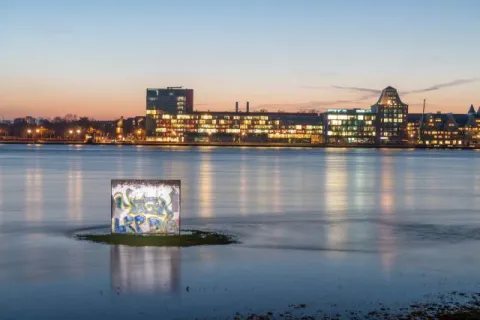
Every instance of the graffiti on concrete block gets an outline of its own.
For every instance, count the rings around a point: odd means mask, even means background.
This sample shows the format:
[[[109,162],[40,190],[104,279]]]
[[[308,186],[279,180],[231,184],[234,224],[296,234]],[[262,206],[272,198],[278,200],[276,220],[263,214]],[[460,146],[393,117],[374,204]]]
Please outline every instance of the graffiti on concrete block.
[[[180,180],[112,180],[112,233],[151,234],[149,233],[162,234],[178,234],[180,230]]]

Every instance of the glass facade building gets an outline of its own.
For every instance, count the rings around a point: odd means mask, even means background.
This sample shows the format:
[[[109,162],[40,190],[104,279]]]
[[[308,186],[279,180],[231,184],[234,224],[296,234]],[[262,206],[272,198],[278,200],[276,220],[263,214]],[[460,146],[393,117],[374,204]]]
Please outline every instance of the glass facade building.
[[[147,136],[151,136],[155,133],[157,121],[162,114],[186,114],[193,113],[193,89],[185,89],[181,87],[169,87],[162,89],[146,89],[146,126]]]
[[[336,109],[334,110],[329,110],[323,114],[326,137],[324,142],[327,144],[339,145],[350,144],[374,144],[376,135],[376,115],[372,110],[352,109]]]
[[[225,112],[195,112],[191,114],[162,114],[158,116],[155,133],[146,138],[151,141],[172,142],[272,142],[297,143],[322,143],[323,127],[321,119],[318,114],[300,113],[289,114],[283,113],[247,113]]]

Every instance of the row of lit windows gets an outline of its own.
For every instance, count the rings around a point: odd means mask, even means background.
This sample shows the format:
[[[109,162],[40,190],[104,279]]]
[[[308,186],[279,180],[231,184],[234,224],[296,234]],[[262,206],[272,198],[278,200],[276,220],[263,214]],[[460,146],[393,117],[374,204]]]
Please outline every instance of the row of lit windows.
[[[381,122],[384,123],[403,123],[402,119],[391,119],[387,118],[385,119],[381,119]]]
[[[356,124],[360,122],[360,121],[354,120],[330,120],[328,121],[329,125],[341,125]],[[362,124],[363,123],[366,125],[372,125],[374,121],[368,120],[365,121],[361,121]]]
[[[348,126],[330,126],[328,129],[332,131],[375,131],[376,129],[375,127],[371,127],[365,126],[366,127]]]
[[[376,116],[372,115],[333,115],[329,114],[327,117],[328,120],[374,120]]]
[[[340,132],[328,131],[327,134],[329,136],[374,136],[377,134],[374,132],[368,132],[350,131],[344,131]]]
[[[265,121],[269,120],[269,116],[263,116],[259,115],[253,116],[240,116],[218,115],[204,114],[200,115],[196,114],[187,114],[179,115],[163,114],[162,117],[164,119],[176,119],[174,118],[185,120],[201,119],[206,120],[213,120],[211,119],[220,120],[232,120],[230,119],[237,120],[260,120]],[[147,110],[147,114],[160,114],[162,111],[152,110]],[[176,105],[183,105],[183,102],[180,102]]]
[[[307,139],[311,137],[312,136],[301,134],[270,134],[266,137],[271,138],[290,138],[303,139]]]
[[[424,142],[428,145],[430,144],[435,145],[461,145],[462,143],[462,141],[460,140],[446,140],[444,141],[440,140],[436,140],[428,141],[428,140]]]

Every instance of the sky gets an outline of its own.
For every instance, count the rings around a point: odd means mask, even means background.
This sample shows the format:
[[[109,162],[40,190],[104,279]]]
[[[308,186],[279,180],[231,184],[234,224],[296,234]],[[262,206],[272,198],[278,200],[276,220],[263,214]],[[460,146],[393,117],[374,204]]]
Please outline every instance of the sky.
[[[237,100],[243,108],[248,100],[252,109],[298,111],[310,109],[368,108],[378,100],[379,90],[389,86],[397,88],[403,101],[409,105],[409,112],[420,112],[425,98],[427,111],[466,113],[470,105],[480,107],[480,0],[421,0],[384,1],[368,0],[184,0],[180,1],[116,0],[53,1],[47,0],[0,0],[0,117],[7,119],[26,116],[45,117],[61,116],[70,113],[104,120],[145,114],[145,89],[180,85],[195,90],[195,109],[200,110],[233,110]]]

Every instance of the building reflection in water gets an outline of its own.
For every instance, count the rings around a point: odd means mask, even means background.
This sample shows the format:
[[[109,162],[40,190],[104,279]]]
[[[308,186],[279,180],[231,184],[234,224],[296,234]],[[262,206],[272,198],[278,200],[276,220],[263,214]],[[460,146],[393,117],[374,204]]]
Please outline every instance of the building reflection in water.
[[[211,155],[210,151],[202,152],[200,163],[200,177],[198,186],[200,198],[199,200],[200,204],[200,209],[199,216],[205,218],[209,218],[213,216],[212,207],[212,201],[213,197],[212,192],[212,175],[213,175],[211,163]]]
[[[382,267],[385,273],[389,275],[394,263],[395,257],[394,210],[394,176],[394,169],[393,161],[391,156],[382,156],[381,172],[380,205],[381,222],[379,225],[379,242]]]
[[[25,201],[26,207],[26,217],[27,221],[38,221],[42,220],[43,216],[43,205],[44,201],[43,196],[43,173],[42,169],[38,168],[38,164],[33,167],[28,167],[27,169],[25,181],[26,195]]]
[[[404,205],[405,209],[409,210],[413,209],[414,205],[414,187],[413,182],[414,178],[412,173],[414,168],[413,158],[409,157],[406,160],[406,164],[405,168],[404,173],[405,174],[403,179],[401,179],[404,185],[403,191]]]
[[[347,180],[346,156],[342,153],[334,153],[330,154],[327,154],[325,160],[325,180],[324,193],[326,217],[329,223],[326,230],[326,241],[329,248],[334,248],[339,249],[343,246],[347,239],[348,229],[348,223],[341,221],[347,218],[348,199],[347,194],[348,185]]]
[[[4,214],[1,212],[4,212],[3,195],[4,191],[3,189],[4,179],[5,181],[3,174],[2,167],[0,167],[0,226],[2,223]]]
[[[358,210],[363,211],[365,207],[370,203],[367,202],[368,198],[365,192],[367,189],[367,178],[365,174],[365,166],[364,157],[360,155],[356,155],[355,159],[354,174],[351,185],[354,185],[353,194],[355,209]],[[348,191],[353,191],[350,187]]]
[[[68,184],[67,186],[68,208],[69,219],[72,221],[78,221],[82,219],[82,202],[83,192],[82,169],[80,160],[74,161],[72,160],[69,164],[68,174],[67,178]]]
[[[281,195],[282,182],[281,177],[280,160],[279,156],[276,156],[275,159],[273,169],[273,208],[276,213],[282,212],[283,206],[282,200],[283,198]]]
[[[180,284],[180,248],[166,247],[141,247],[111,246],[110,251],[110,260],[111,284],[112,290],[126,292],[173,292],[178,291]]]
[[[145,164],[144,157],[143,158],[141,154],[142,150],[142,146],[136,146],[137,155],[135,157],[134,175],[137,179],[142,178],[143,178],[145,168]]]
[[[267,176],[269,175],[269,163],[270,159],[263,155],[257,162],[255,166],[256,172],[255,174],[256,178],[256,183],[254,184],[256,193],[256,203],[255,203],[258,212],[265,213],[271,206],[271,200],[270,196],[271,188],[270,184],[268,184]]]
[[[247,185],[248,187],[247,174],[247,158],[245,154],[243,154],[240,161],[241,162],[240,167],[240,178],[239,189],[240,201],[239,206],[241,215],[244,216],[248,215],[248,190]]]

